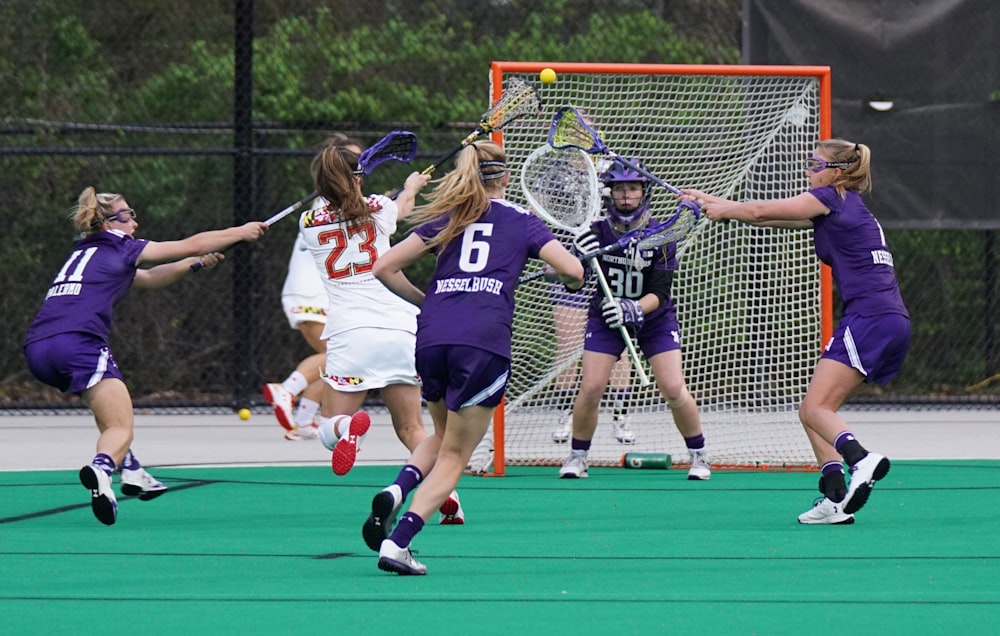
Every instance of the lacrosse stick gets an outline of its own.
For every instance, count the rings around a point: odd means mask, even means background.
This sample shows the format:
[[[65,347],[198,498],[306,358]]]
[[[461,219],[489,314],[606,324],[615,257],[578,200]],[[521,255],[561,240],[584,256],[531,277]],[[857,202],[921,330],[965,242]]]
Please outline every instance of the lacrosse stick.
[[[417,139],[415,134],[410,131],[391,131],[368,149],[361,153],[358,160],[358,176],[365,176],[369,174],[376,167],[390,160],[408,163],[414,158],[417,150]],[[265,222],[268,227],[299,209],[320,195],[314,191],[301,199],[268,218]],[[190,266],[191,272],[196,272],[203,268],[203,264],[199,262]]]
[[[544,220],[553,226],[577,235],[587,230],[600,213],[602,200],[595,165],[589,156],[580,149],[556,150],[549,146],[542,146],[531,153],[521,170],[521,187],[530,207]],[[640,360],[632,338],[624,325],[619,325],[618,330],[624,340],[629,356],[643,386],[651,384]],[[616,303],[596,254],[588,258],[605,298]]]
[[[586,260],[606,254],[635,250],[653,249],[678,242],[685,238],[693,227],[701,218],[701,214],[697,209],[690,207],[680,207],[672,217],[655,225],[635,229],[624,235],[615,242],[580,256],[580,260]],[[521,277],[518,281],[518,285],[544,277],[545,273],[544,269]]]
[[[496,102],[482,115],[478,126],[455,147],[426,168],[420,173],[424,175],[430,175],[441,165],[482,135],[498,131],[511,122],[524,116],[540,114],[542,109],[541,101],[532,85],[527,81],[517,77],[511,77],[506,88]],[[401,190],[391,193],[390,198],[395,199]]]
[[[558,149],[569,148],[577,148],[589,154],[597,154],[609,156],[635,171],[643,175],[675,195],[679,196],[683,194],[679,189],[671,185],[650,172],[643,167],[625,158],[611,150],[604,142],[597,131],[587,123],[577,109],[571,106],[561,106],[552,120],[548,134],[548,143],[553,147]],[[678,207],[696,208],[700,212],[696,203],[692,201],[682,201]]]

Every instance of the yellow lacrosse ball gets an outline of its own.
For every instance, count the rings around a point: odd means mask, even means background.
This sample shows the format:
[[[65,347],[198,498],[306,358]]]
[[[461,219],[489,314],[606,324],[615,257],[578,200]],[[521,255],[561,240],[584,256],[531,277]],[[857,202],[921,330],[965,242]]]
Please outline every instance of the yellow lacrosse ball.
[[[539,74],[539,78],[542,83],[546,84],[550,84],[555,82],[557,78],[556,72],[550,68],[544,68]]]
[[[251,415],[251,411],[247,408],[243,408],[238,411],[238,416],[240,419],[245,421],[250,419]]]

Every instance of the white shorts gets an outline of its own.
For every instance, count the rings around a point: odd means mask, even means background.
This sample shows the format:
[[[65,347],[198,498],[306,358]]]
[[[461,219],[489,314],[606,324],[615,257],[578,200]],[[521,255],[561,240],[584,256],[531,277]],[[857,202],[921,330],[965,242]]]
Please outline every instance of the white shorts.
[[[370,327],[361,327],[336,334],[327,340],[327,350],[325,382],[338,391],[349,392],[360,392],[396,384],[421,385],[415,367],[415,334],[400,330]]]
[[[327,309],[328,299],[324,293],[323,297],[313,297],[298,295],[282,295],[283,309],[292,329],[298,329],[300,324],[304,322],[315,322],[323,324],[327,323]]]

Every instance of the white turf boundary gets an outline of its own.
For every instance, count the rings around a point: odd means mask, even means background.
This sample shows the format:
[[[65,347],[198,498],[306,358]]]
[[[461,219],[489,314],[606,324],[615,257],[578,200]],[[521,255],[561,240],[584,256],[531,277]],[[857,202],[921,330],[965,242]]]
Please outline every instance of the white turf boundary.
[[[140,461],[150,466],[327,465],[330,455],[318,441],[285,442],[282,430],[268,411],[259,410],[246,422],[234,415],[137,415],[134,449]],[[866,447],[896,459],[1000,459],[1000,410],[947,410],[901,410],[887,411],[847,410],[843,412],[852,430]],[[0,443],[3,459],[1,471],[77,469],[92,457],[97,434],[92,415],[0,416]],[[358,465],[402,464],[408,453],[394,435],[387,413],[374,413],[372,426],[358,458]],[[430,429],[430,418],[425,414],[425,421]]]

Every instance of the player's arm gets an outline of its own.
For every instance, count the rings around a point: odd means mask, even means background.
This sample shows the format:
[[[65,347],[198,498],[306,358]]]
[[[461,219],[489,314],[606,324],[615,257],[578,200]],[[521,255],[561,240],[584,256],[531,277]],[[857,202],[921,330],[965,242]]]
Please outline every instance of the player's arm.
[[[411,214],[415,208],[416,196],[428,182],[431,178],[431,175],[425,175],[418,172],[414,172],[409,175],[404,184],[403,188],[395,200],[398,210],[397,219],[402,220]]]
[[[415,233],[411,233],[408,237],[393,246],[376,260],[372,273],[391,291],[408,302],[417,306],[423,305],[424,293],[412,284],[405,275],[402,270],[420,258],[428,250],[422,238]]]
[[[584,267],[580,260],[570,252],[557,240],[553,240],[546,243],[539,251],[539,255],[542,260],[551,265],[561,282],[571,291],[579,290],[584,284]]]
[[[697,190],[682,190],[685,199],[693,200],[699,203],[705,216],[714,221],[734,220],[757,226],[792,228],[810,228],[813,224],[812,219],[818,216],[829,214],[829,210],[813,194],[806,192],[796,196],[778,200],[737,202],[706,194]]]
[[[196,257],[191,257],[170,263],[165,263],[146,269],[137,269],[134,281],[134,286],[143,289],[155,289],[164,287],[177,281],[193,271],[191,267],[196,264],[200,264],[200,268],[211,269],[225,258],[222,253],[215,252]]]
[[[257,241],[268,229],[266,222],[252,221],[243,225],[220,230],[215,230],[198,233],[182,240],[161,242],[149,241],[137,260],[137,264],[170,262],[209,253],[220,252],[226,248],[240,241]]]

